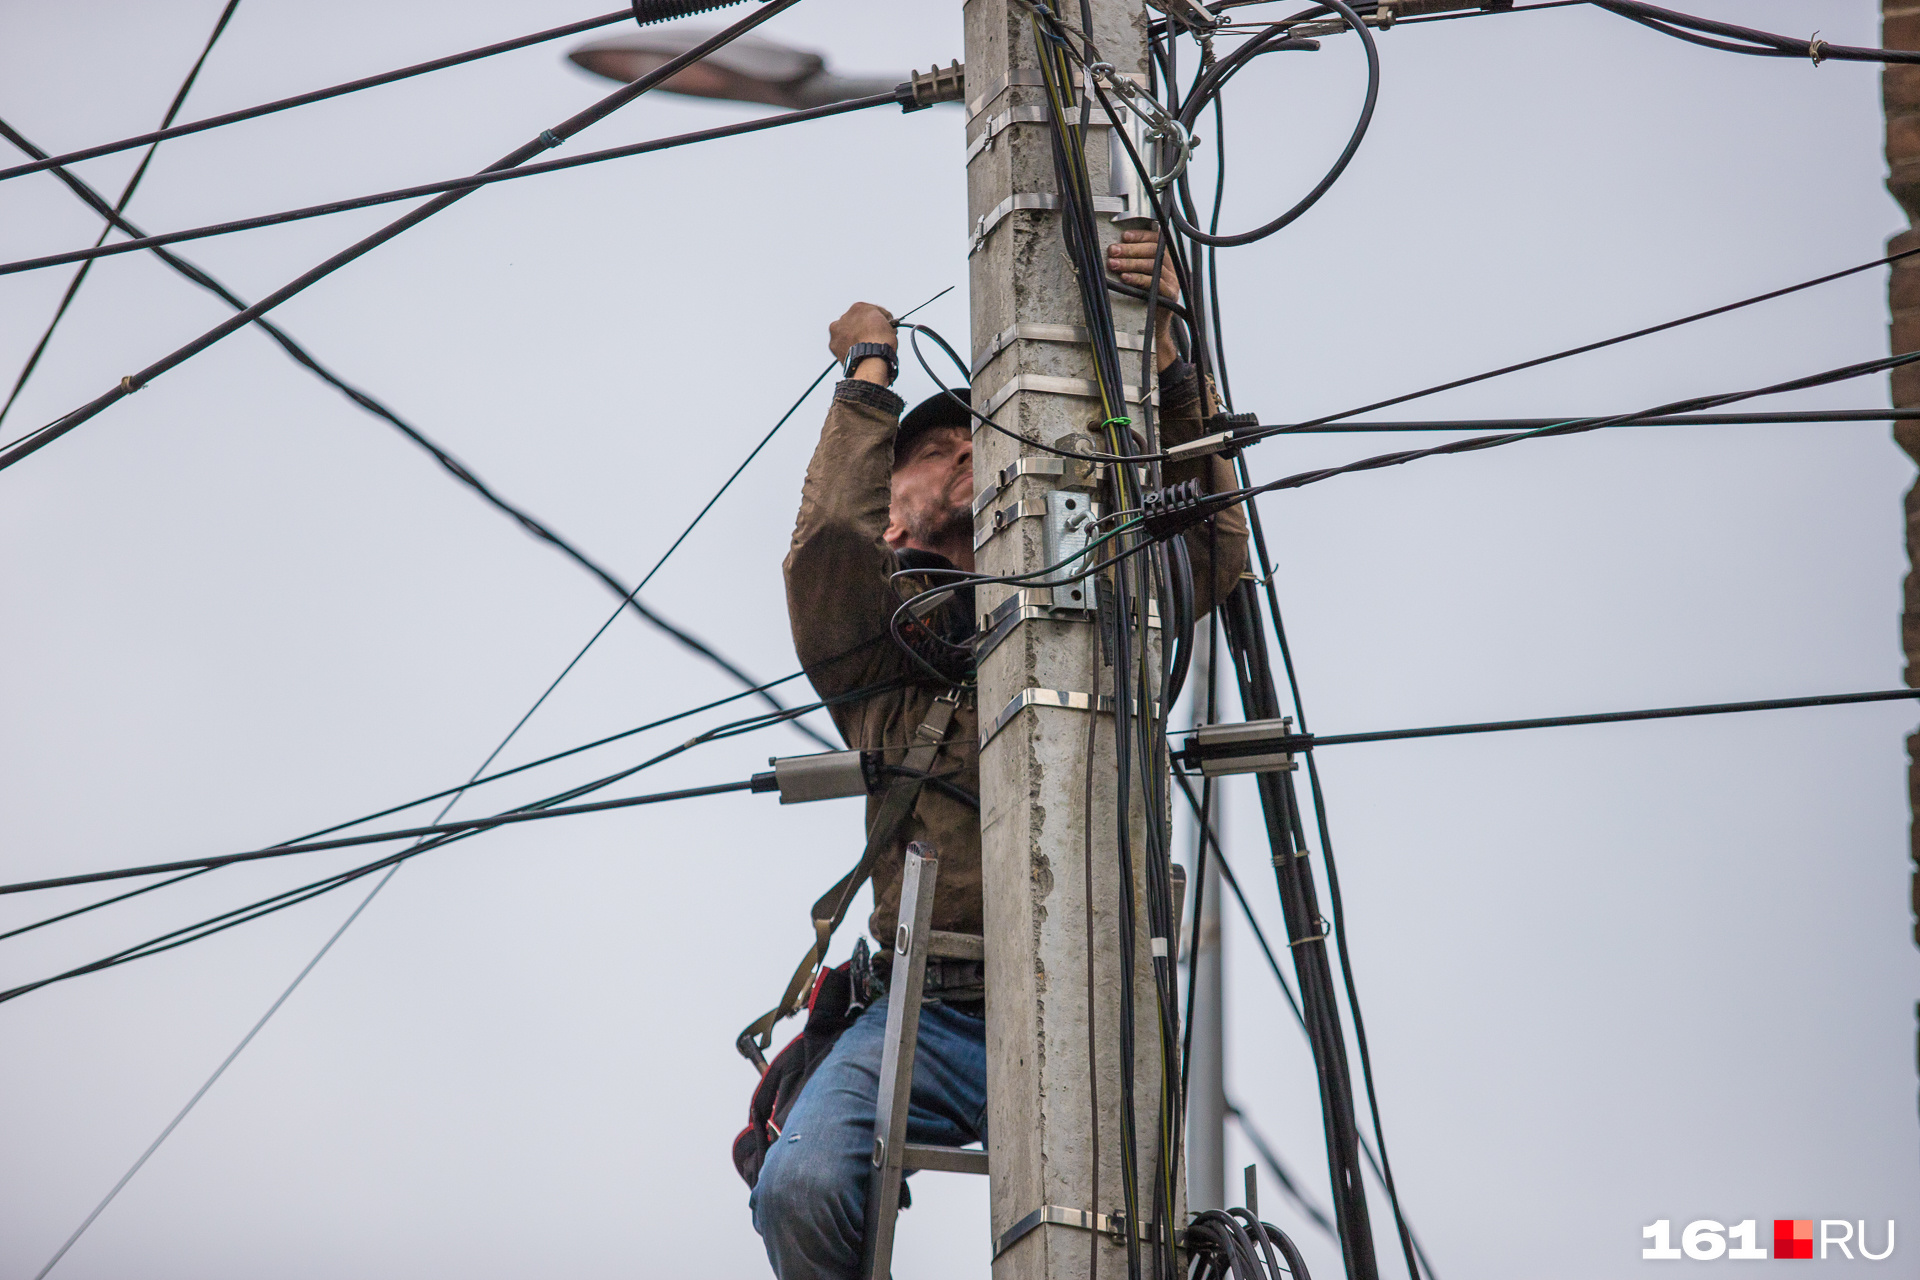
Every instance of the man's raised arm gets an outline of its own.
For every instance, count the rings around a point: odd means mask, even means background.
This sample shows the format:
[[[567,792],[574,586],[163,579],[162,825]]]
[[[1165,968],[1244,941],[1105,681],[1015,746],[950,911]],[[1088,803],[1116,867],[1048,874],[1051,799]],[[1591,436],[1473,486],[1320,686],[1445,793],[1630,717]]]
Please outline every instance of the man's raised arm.
[[[1160,386],[1158,425],[1162,448],[1189,442],[1204,434],[1204,419],[1217,410],[1210,387],[1203,386],[1195,365],[1180,360],[1172,335],[1172,314],[1164,309],[1157,314],[1156,347]],[[1196,616],[1202,616],[1231,591],[1247,563],[1248,522],[1243,508],[1236,506],[1184,532],[1193,569]],[[1145,289],[1159,245],[1156,231],[1126,231],[1121,240],[1109,246],[1108,268],[1125,283]],[[1163,465],[1163,482],[1170,485],[1198,477],[1208,493],[1221,493],[1239,487],[1231,464],[1217,456]],[[1180,297],[1172,262],[1163,262],[1159,289],[1163,297]]]
[[[886,637],[889,617],[900,602],[888,579],[896,563],[883,535],[888,523],[894,439],[903,402],[887,387],[891,372],[887,359],[875,355],[861,361],[851,377],[839,383],[806,475],[791,547],[784,564],[790,621],[796,650],[816,689],[825,698],[899,674],[904,663]],[[835,359],[844,361],[856,343],[895,344],[895,332],[888,312],[869,303],[857,303],[830,327],[829,344]]]

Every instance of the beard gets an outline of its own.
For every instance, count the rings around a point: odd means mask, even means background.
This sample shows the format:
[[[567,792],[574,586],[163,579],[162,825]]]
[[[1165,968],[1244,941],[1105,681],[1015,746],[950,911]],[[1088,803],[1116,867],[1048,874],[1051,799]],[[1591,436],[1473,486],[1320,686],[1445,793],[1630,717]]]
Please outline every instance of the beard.
[[[911,512],[906,522],[910,539],[914,544],[925,547],[934,547],[953,539],[970,536],[972,529],[972,516],[970,504],[955,501],[943,494],[943,501],[927,503]]]
[[[971,537],[973,523],[971,504],[971,475],[963,475],[955,477],[936,499],[919,505],[909,513],[905,522],[911,541],[919,546],[932,547],[953,539]]]

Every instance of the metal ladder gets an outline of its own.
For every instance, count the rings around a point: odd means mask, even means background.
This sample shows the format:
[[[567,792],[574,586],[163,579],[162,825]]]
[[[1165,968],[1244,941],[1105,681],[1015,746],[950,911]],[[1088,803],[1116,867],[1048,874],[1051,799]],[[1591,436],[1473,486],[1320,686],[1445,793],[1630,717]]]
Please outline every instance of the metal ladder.
[[[906,1142],[909,1104],[927,959],[984,960],[983,938],[931,929],[939,860],[932,847],[916,841],[908,846],[888,994],[888,1015],[876,1102],[875,1137],[866,1207],[863,1280],[889,1280],[902,1180],[911,1169],[988,1175],[989,1152]],[[1082,1222],[1040,1212],[1015,1225],[997,1245],[996,1254],[1045,1220],[1109,1232],[1114,1229],[1105,1214],[1081,1214]],[[1185,869],[1174,864],[1174,935],[1179,938],[1185,885]]]
[[[862,1275],[869,1280],[889,1280],[899,1201],[905,1173],[918,1169],[987,1175],[988,1152],[906,1142],[909,1104],[927,959],[934,958],[980,961],[984,956],[983,938],[931,929],[939,859],[929,846],[916,842],[908,847],[889,984],[887,1025],[876,1101],[875,1136],[868,1195]]]

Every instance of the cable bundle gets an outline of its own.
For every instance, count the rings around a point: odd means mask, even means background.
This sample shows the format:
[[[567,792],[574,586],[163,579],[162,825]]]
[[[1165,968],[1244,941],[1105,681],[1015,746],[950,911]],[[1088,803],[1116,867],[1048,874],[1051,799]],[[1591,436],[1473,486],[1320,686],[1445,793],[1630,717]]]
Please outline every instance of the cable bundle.
[[[1292,1241],[1280,1229],[1258,1220],[1245,1208],[1225,1211],[1207,1211],[1196,1215],[1186,1232],[1186,1244],[1189,1257],[1189,1280],[1278,1280],[1284,1276],[1297,1280],[1311,1280],[1307,1269]]]

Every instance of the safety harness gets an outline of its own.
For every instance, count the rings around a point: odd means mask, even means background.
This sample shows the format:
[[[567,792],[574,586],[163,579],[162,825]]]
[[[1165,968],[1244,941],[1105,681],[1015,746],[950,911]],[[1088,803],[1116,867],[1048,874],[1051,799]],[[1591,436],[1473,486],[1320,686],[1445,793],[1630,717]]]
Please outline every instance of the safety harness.
[[[768,1066],[764,1051],[770,1046],[774,1025],[806,1008],[816,985],[829,944],[858,890],[870,876],[880,857],[891,849],[917,803],[922,787],[948,737],[960,693],[951,689],[938,695],[915,733],[901,765],[888,784],[867,835],[865,849],[854,867],[814,903],[811,914],[815,940],[796,969],[779,1002],[739,1034],[735,1048],[765,1076]]]

